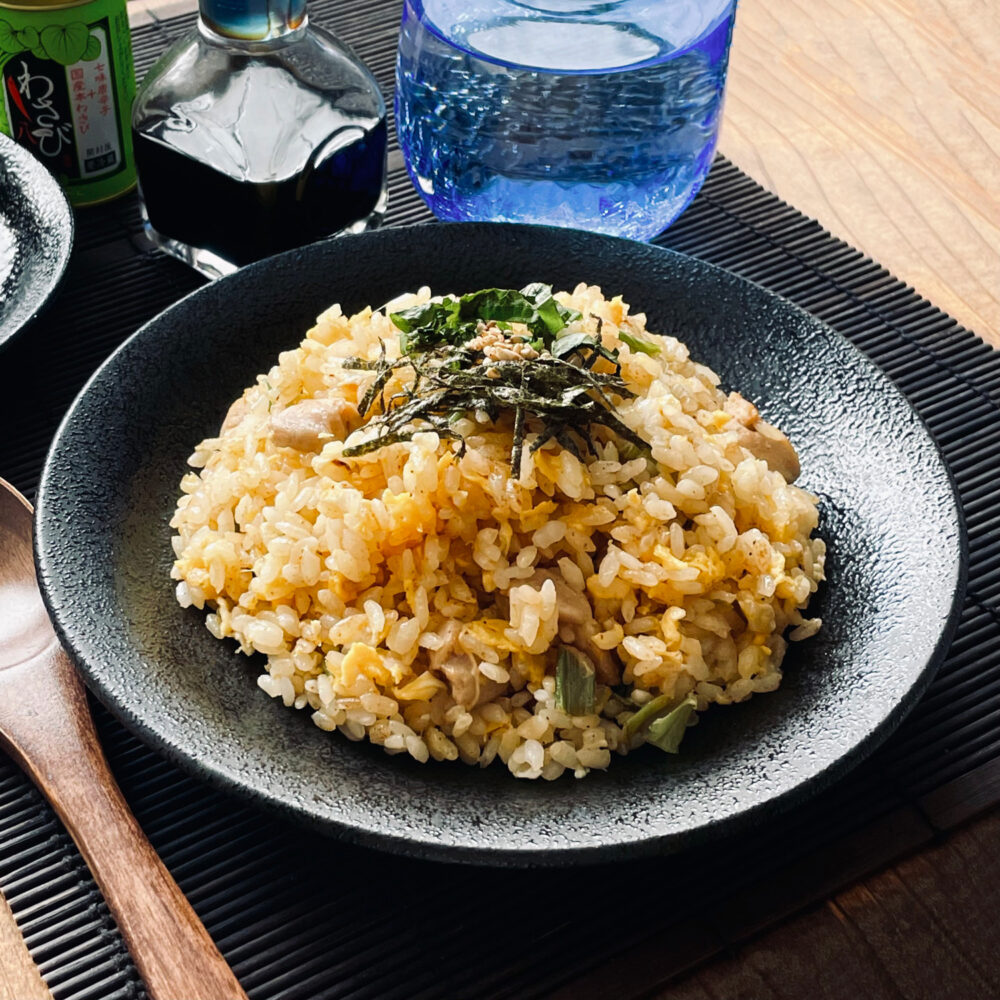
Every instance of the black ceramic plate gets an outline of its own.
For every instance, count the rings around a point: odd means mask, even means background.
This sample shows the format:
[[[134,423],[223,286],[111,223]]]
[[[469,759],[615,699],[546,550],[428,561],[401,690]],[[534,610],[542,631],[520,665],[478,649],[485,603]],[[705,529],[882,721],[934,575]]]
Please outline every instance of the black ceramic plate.
[[[4,135],[0,134],[0,344],[11,338],[40,310],[54,290],[64,272],[72,246],[73,216],[62,190],[47,170],[26,150]]]
[[[916,701],[948,646],[964,584],[963,533],[949,474],[922,423],[889,380],[835,332],[793,306],[732,274],[654,247],[564,230],[469,224],[391,230],[314,245],[251,267],[197,291],[148,324],[107,361],[77,399],[53,443],[38,495],[37,554],[42,586],[60,634],[98,698],[154,747],[208,780],[321,829],[371,845],[428,857],[503,864],[558,864],[672,851],[739,828],[826,786],[886,737]],[[651,329],[675,334],[789,434],[802,456],[802,484],[822,497],[821,533],[830,541],[829,579],[815,604],[826,623],[818,638],[793,646],[781,690],[736,707],[711,709],[675,757],[647,747],[580,781],[520,782],[499,765],[483,770],[459,764],[418,764],[324,732],[257,689],[258,667],[209,635],[200,612],[180,609],[173,598],[169,520],[192,445],[216,430],[231,400],[285,349],[295,346],[320,310],[338,300],[348,312],[425,284],[442,293],[497,285],[518,287],[538,279],[565,289],[584,279],[648,312]]]

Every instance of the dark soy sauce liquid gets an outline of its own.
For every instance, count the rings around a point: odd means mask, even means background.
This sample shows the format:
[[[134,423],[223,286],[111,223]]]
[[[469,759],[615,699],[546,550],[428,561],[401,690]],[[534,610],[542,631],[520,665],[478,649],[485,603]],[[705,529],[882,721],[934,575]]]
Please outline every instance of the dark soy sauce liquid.
[[[170,131],[157,138],[132,130],[143,201],[150,226],[162,237],[211,252],[238,266],[328,237],[370,216],[382,198],[387,136],[385,117],[372,125],[352,124],[349,128],[319,144],[301,172],[280,180],[257,182],[233,178],[191,155],[191,133],[184,135],[186,150],[182,151],[170,145]]]

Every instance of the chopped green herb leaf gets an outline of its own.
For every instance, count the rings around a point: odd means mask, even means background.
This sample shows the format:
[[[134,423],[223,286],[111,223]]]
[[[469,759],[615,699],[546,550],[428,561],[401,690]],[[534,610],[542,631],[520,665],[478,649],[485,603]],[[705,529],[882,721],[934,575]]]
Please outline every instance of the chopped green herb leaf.
[[[529,324],[538,319],[536,305],[522,293],[512,289],[490,288],[467,294],[461,298],[461,318],[468,320],[499,321]]]
[[[400,343],[403,353],[413,353],[430,349],[440,344],[459,344],[475,336],[475,323],[460,322],[461,301],[445,297],[444,301],[427,303],[390,315],[390,319],[401,332]]]
[[[576,333],[555,339],[550,349],[553,356],[560,358],[564,358],[583,347],[594,349],[599,345],[592,335],[585,333]]]
[[[401,332],[400,340],[402,352],[411,354],[448,344],[458,346],[476,337],[478,322],[495,322],[504,329],[514,322],[525,324],[542,345],[548,345],[559,331],[582,314],[575,310],[564,307],[555,300],[550,286],[537,283],[520,290],[491,288],[469,293],[457,299],[447,298],[440,302],[430,302],[391,314],[389,318]]]
[[[558,653],[555,697],[557,706],[572,716],[579,716],[593,713],[595,706],[595,668],[589,658],[575,648],[563,646]]]
[[[401,312],[391,314],[390,318],[396,327],[404,332],[409,333],[426,326],[437,327],[447,325],[457,319],[460,306],[459,302],[446,297],[442,302],[430,302],[410,308]]]

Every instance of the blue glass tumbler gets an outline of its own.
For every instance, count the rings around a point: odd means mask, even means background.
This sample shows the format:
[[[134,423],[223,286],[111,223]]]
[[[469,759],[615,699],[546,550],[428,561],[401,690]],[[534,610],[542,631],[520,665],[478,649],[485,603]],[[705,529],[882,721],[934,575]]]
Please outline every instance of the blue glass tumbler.
[[[396,118],[399,139],[410,176],[429,207],[442,219],[532,222],[588,229],[646,241],[667,227],[691,201],[711,167],[720,123],[736,0],[405,0],[397,61]]]

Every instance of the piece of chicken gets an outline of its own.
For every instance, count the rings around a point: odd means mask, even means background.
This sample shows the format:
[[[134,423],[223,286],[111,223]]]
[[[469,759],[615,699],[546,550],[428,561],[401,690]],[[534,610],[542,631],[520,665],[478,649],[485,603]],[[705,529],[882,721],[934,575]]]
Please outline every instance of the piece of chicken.
[[[451,693],[455,702],[468,710],[492,700],[500,694],[505,685],[481,677],[476,659],[469,653],[456,649],[463,623],[451,620],[444,627],[442,645],[436,650],[431,651],[429,658],[432,669],[442,674],[448,682]]]
[[[270,420],[274,443],[281,447],[288,447],[305,452],[319,452],[327,440],[334,439],[343,440],[357,424],[359,417],[357,407],[341,398],[317,398],[304,400],[272,414]]]
[[[779,430],[761,419],[758,410],[754,405],[734,391],[727,399],[723,409],[733,418],[723,429],[736,432],[737,442],[757,458],[765,462],[769,468],[780,473],[787,482],[793,483],[800,473],[800,463],[796,452],[788,438]]]

